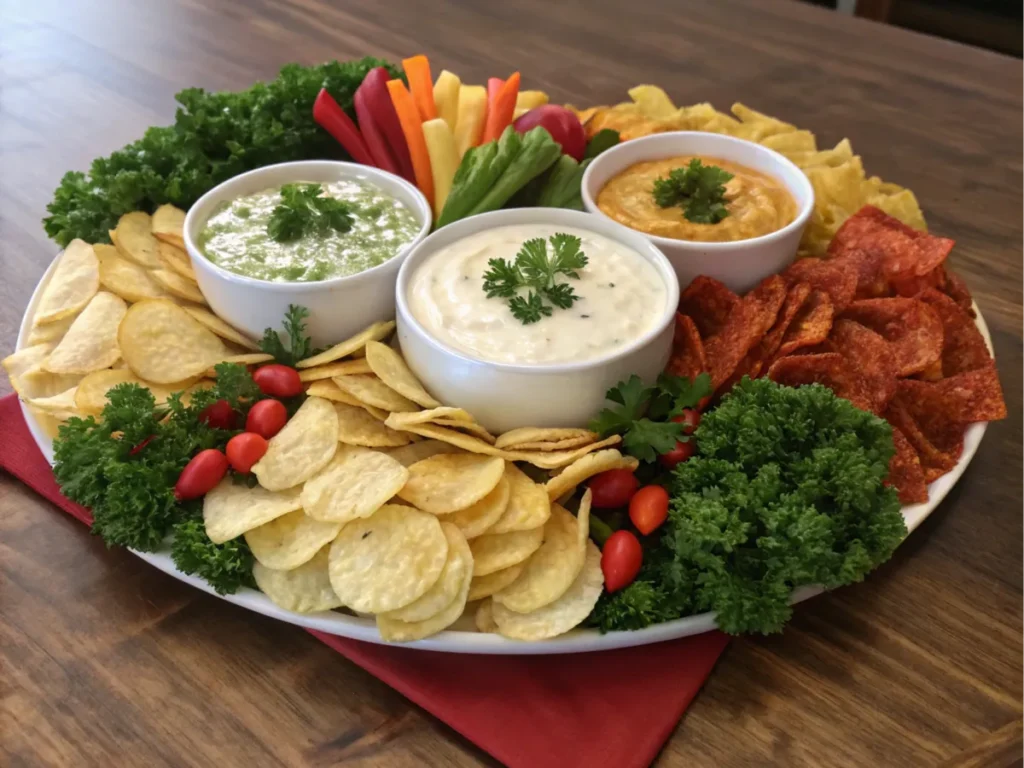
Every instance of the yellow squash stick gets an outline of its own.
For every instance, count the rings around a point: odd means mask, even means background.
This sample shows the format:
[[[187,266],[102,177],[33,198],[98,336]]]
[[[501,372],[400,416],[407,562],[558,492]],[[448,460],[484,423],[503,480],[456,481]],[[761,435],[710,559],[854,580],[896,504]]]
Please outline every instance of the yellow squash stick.
[[[440,216],[451,188],[453,178],[460,161],[456,149],[454,134],[446,121],[442,118],[436,118],[422,123],[422,129],[430,162],[434,191],[433,206],[436,219]]]
[[[526,112],[536,107],[544,105],[549,102],[549,97],[545,92],[537,90],[527,90],[518,92],[514,115],[516,119]]]
[[[487,110],[487,95],[485,87],[461,85],[460,89],[455,133],[456,149],[460,159],[469,148],[478,144],[484,128]]]
[[[461,81],[459,77],[447,70],[443,70],[438,77],[434,85],[433,93],[437,116],[445,120],[451,130],[455,131],[457,122]]]

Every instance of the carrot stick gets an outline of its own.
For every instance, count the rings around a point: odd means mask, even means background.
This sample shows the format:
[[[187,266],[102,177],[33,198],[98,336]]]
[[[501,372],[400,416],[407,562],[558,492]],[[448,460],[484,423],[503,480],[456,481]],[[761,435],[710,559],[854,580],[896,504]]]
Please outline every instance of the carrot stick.
[[[433,82],[427,57],[423,55],[418,55],[407,59],[403,59],[403,68],[409,83],[409,89],[419,114],[421,122],[436,118],[437,113],[433,95]]]
[[[487,85],[487,99],[488,107],[490,108],[505,82],[505,81],[500,78],[491,77],[493,78],[488,78]]]
[[[397,114],[410,154],[417,186],[432,206],[434,194],[431,166],[420,118],[415,102],[402,81],[395,79],[387,82],[387,87]]]
[[[489,105],[487,117],[481,143],[485,143],[489,141],[498,139],[504,130],[512,121],[519,89],[520,77],[519,72],[515,72],[508,78],[494,97],[493,103]]]

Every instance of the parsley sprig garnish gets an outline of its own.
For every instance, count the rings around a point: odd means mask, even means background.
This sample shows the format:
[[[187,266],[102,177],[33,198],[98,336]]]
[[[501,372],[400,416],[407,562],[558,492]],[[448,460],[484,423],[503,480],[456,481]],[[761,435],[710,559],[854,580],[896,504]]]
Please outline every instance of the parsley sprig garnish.
[[[570,284],[555,282],[559,274],[572,279],[579,279],[578,271],[587,265],[588,259],[581,249],[581,239],[576,236],[558,232],[545,241],[542,237],[524,241],[513,262],[500,258],[489,259],[489,269],[484,275],[483,288],[488,298],[506,298],[513,316],[525,325],[537,322],[543,317],[551,316],[554,307],[568,309],[580,298]],[[528,291],[524,297],[521,293],[522,289]],[[551,253],[548,248],[548,241],[551,246]]]
[[[693,223],[715,224],[727,217],[729,213],[725,204],[725,185],[734,176],[716,165],[704,166],[699,158],[693,158],[686,168],[676,168],[669,173],[668,177],[655,180],[653,190],[654,201],[661,207],[665,208],[677,205],[683,208],[684,217]]]
[[[618,434],[623,436],[622,446],[627,452],[644,461],[654,462],[658,455],[673,450],[677,441],[688,442],[689,436],[683,434],[683,424],[670,421],[672,417],[680,415],[684,409],[694,408],[712,392],[710,375],[704,372],[691,381],[682,377],[660,374],[654,387],[647,387],[636,374],[607,391],[606,398],[620,406],[602,410],[590,423],[589,428],[603,437]]]
[[[287,346],[282,342],[281,335],[273,328],[266,328],[263,336],[259,343],[259,347],[262,352],[272,355],[277,363],[294,367],[297,362],[317,354],[322,350],[314,349],[311,340],[306,333],[306,320],[309,315],[309,310],[305,307],[290,304],[282,324],[284,332],[288,340]]]
[[[281,187],[281,202],[273,210],[267,226],[268,235],[277,242],[288,242],[296,240],[308,234],[326,236],[332,229],[343,233],[351,230],[352,220],[350,208],[345,202],[332,197],[321,196],[323,191],[320,184],[287,184]]]

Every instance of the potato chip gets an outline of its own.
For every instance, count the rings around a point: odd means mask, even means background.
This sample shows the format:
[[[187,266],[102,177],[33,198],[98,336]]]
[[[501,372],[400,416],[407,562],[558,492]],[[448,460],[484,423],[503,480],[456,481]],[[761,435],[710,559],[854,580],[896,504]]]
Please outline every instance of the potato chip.
[[[23,379],[26,373],[39,369],[54,347],[53,343],[42,343],[22,348],[4,358],[1,364],[7,373],[13,389],[20,395],[24,397],[38,396],[35,394],[27,394],[24,390]]]
[[[856,322],[844,319],[835,322],[826,343],[828,349],[841,355],[850,363],[863,382],[865,395],[872,403],[871,411],[878,415],[884,411],[897,390],[897,367],[890,350],[890,346],[882,336]]]
[[[517,613],[492,600],[492,617],[500,634],[511,639],[527,641],[536,641],[550,638],[566,633],[580,624],[590,615],[603,590],[603,576],[600,565],[601,553],[593,542],[588,541],[583,568],[567,591],[555,601],[529,613]]]
[[[546,485],[549,500],[555,500],[561,497],[584,481],[602,472],[613,469],[627,469],[634,472],[639,464],[636,458],[629,456],[623,456],[618,450],[610,449],[583,456],[567,467],[558,475],[549,480]]]
[[[439,632],[451,626],[462,616],[465,609],[472,576],[472,566],[462,573],[462,580],[455,598],[439,611],[424,619],[414,622],[409,622],[393,619],[387,614],[377,615],[377,626],[382,639],[391,642],[408,642],[419,640]],[[471,566],[472,562],[467,546],[466,551]],[[466,546],[463,538],[461,546]]]
[[[588,442],[595,442],[600,438],[597,434],[585,429],[575,428],[546,428],[527,427],[509,430],[498,437],[495,443],[495,447],[516,450],[523,446],[529,446],[535,444],[545,445],[563,442],[570,440],[584,440]],[[529,451],[528,447],[523,449]]]
[[[258,349],[258,345],[250,339],[205,308],[187,305],[182,307],[191,316],[219,337],[243,347],[254,351]]]
[[[940,363],[941,374],[946,377],[990,366],[993,361],[983,337],[971,317],[953,298],[934,289],[927,289],[919,298],[930,306],[940,318],[943,328],[943,346]]]
[[[465,538],[456,526],[442,522],[441,527],[448,544],[447,560],[439,578],[421,597],[409,604],[396,610],[381,614],[378,618],[378,626],[383,618],[388,623],[406,623],[421,622],[439,613],[453,603],[459,594],[472,578],[473,563],[471,551]]]
[[[203,497],[203,516],[206,533],[213,543],[220,544],[233,539],[253,529],[301,507],[299,488],[281,491],[270,491],[258,485],[250,487],[243,483],[237,483],[232,475],[228,475]]]
[[[338,449],[338,417],[333,404],[323,398],[309,397],[279,432],[270,439],[266,453],[251,469],[263,486],[270,490],[281,490],[299,485],[312,477],[329,463]]]
[[[159,257],[159,245],[151,230],[151,215],[139,211],[124,214],[120,218],[111,238],[117,249],[123,256],[139,265],[151,270],[156,270],[162,268],[162,263]]]
[[[306,390],[307,395],[319,397],[337,402],[360,407],[364,406],[357,399],[341,389],[331,380],[315,380]]]
[[[42,432],[52,439],[55,439],[59,433],[59,427],[66,420],[56,417],[55,415],[29,405],[26,406]]]
[[[368,341],[379,341],[387,337],[395,327],[395,321],[376,322],[363,331],[319,354],[301,361],[296,364],[297,369],[311,368],[335,361],[345,357],[354,355],[358,351],[363,350]]]
[[[431,514],[400,505],[385,505],[368,518],[354,520],[345,525],[331,546],[329,565],[331,583],[344,605],[356,611],[379,613],[400,609],[418,599],[437,582],[447,561],[448,543],[439,521]]]
[[[487,496],[498,484],[504,474],[505,464],[504,459],[470,454],[439,454],[423,460],[409,467],[409,478],[405,485],[398,493],[399,497],[411,503],[418,508],[433,514],[447,514],[466,508]]]
[[[307,562],[337,536],[344,523],[318,521],[306,515],[300,508],[246,532],[245,539],[255,559],[266,568],[277,570],[291,570]]]
[[[302,505],[308,515],[317,520],[344,523],[354,519],[368,517],[381,507],[403,487],[409,476],[408,470],[387,454],[356,446],[341,445],[329,464],[306,482],[302,492]]]
[[[104,288],[129,302],[135,302],[150,298],[165,298],[168,294],[153,280],[148,272],[137,264],[124,258],[113,245],[98,244],[93,247],[99,262],[100,283]]]
[[[824,260],[816,258],[804,258],[796,261],[783,272],[783,277],[791,283],[808,283],[811,288],[825,292],[828,296],[836,313],[842,312],[853,299],[856,292],[858,279],[856,268],[840,260]]]
[[[338,436],[339,441],[351,445],[378,448],[403,446],[410,442],[410,436],[406,433],[393,430],[385,425],[382,421],[369,414],[364,408],[335,402],[334,406],[338,414],[339,431]]]
[[[725,325],[733,311],[740,301],[740,297],[718,280],[702,275],[694,279],[682,292],[680,297],[679,312],[692,318],[696,324],[702,338],[706,339],[718,333]]]
[[[150,274],[167,292],[184,300],[204,305],[207,303],[197,283],[186,278],[176,272],[164,269],[153,269]]]
[[[118,328],[127,311],[127,306],[122,299],[110,293],[102,291],[97,293],[77,317],[65,335],[51,353],[44,364],[45,369],[54,373],[87,373],[109,367],[121,357],[122,353],[118,345]]]
[[[378,378],[393,390],[424,408],[434,408],[440,406],[439,402],[428,393],[409,368],[399,353],[387,345],[375,340],[368,340],[365,346],[367,362]]]
[[[463,431],[469,433],[491,445],[497,439],[482,426],[476,423],[474,417],[464,409],[455,407],[440,406],[427,410],[422,410],[402,413],[403,424],[430,424]]]
[[[863,380],[850,362],[837,353],[822,353],[789,356],[776,360],[769,369],[767,375],[769,379],[785,386],[798,387],[818,383],[833,391],[836,396],[849,400],[854,406],[862,410],[871,411],[874,401]]]
[[[118,344],[129,367],[141,378],[157,383],[169,383],[200,374],[230,355],[228,349],[218,337],[171,300],[146,300],[134,304],[124,316],[117,333]]]
[[[468,601],[474,601],[489,597],[499,590],[503,589],[514,582],[524,570],[527,561],[523,562],[484,576],[474,576],[469,590]]]
[[[926,502],[929,496],[924,477],[924,472],[917,454],[901,430],[893,426],[892,433],[895,452],[890,461],[889,470],[885,483],[896,488],[899,496],[900,503],[906,505]]]
[[[78,415],[75,405],[75,398],[78,387],[72,387],[62,392],[51,396],[44,397],[30,398],[26,400],[33,407],[50,414],[62,420]]]
[[[780,275],[772,275],[762,281],[742,298],[719,331],[705,342],[705,351],[712,387],[716,390],[729,379],[740,363],[769,330],[775,321],[788,293],[788,285]]]
[[[361,403],[392,412],[417,411],[417,405],[389,387],[374,375],[345,375],[333,377],[332,380],[340,389],[353,397]]]
[[[474,622],[478,631],[484,633],[493,633],[497,632],[497,624],[493,621],[492,602],[490,599],[484,599],[478,606],[474,616]]]
[[[540,526],[531,530],[497,534],[485,534],[470,541],[470,545],[474,559],[474,576],[485,576],[521,563],[531,556],[543,544],[544,534],[544,527]]]
[[[245,365],[258,365],[271,362],[275,359],[271,354],[259,352],[252,352],[233,355],[226,355],[220,362]],[[207,375],[210,377],[215,377],[215,370],[211,369]]]
[[[20,390],[19,395],[24,399],[49,398],[66,392],[75,387],[77,397],[77,387],[86,376],[82,374],[56,374],[39,367],[27,371],[20,377],[19,386]],[[78,410],[76,405],[73,410]]]
[[[197,282],[195,271],[187,254],[184,250],[169,243],[161,241],[158,245],[158,249],[159,255],[164,267],[186,279],[191,282]]]
[[[163,204],[154,211],[151,220],[151,230],[154,236],[160,240],[180,248],[184,248],[183,230],[185,219],[185,212],[170,204]]]
[[[76,408],[86,414],[99,415],[107,403],[107,393],[114,387],[123,383],[133,383],[150,390],[158,406],[165,403],[171,394],[178,392],[187,393],[194,390],[197,383],[195,378],[169,384],[157,384],[139,379],[129,368],[98,370],[86,375],[79,382],[76,397]],[[183,403],[188,404],[188,398],[183,396]]]
[[[34,314],[34,324],[41,325],[54,322],[75,314],[84,308],[96,294],[100,286],[99,262],[92,246],[79,239],[71,241],[65,249],[44,289]]]
[[[447,453],[461,453],[461,448],[436,440],[422,440],[414,443],[390,450],[388,454],[404,466],[408,467],[417,462],[435,455]]]
[[[529,613],[553,602],[563,595],[573,583],[583,567],[587,538],[579,538],[577,518],[556,503],[552,508],[551,515],[544,527],[544,541],[538,550],[526,561],[524,570],[516,581],[492,595],[492,599],[506,608],[517,613]],[[585,507],[589,516],[589,498]]]
[[[446,515],[442,515],[441,519],[445,522],[453,524],[461,530],[466,539],[472,539],[485,533],[501,518],[508,504],[512,486],[504,475],[494,489],[479,501],[465,508]]]
[[[536,483],[510,461],[506,466],[505,475],[510,487],[509,501],[503,514],[487,533],[506,533],[514,531],[530,530],[544,525],[550,517],[551,507],[545,487]]]
[[[671,116],[677,111],[676,107],[663,89],[653,85],[640,85],[628,90],[628,94],[638,106],[645,115],[655,118],[666,118]]]
[[[77,312],[59,320],[40,325],[34,325],[29,334],[25,342],[27,346],[31,346],[48,342],[57,342],[64,336],[70,327],[78,313]]]
[[[817,151],[816,140],[814,134],[806,130],[797,130],[793,131],[766,136],[761,142],[762,145],[778,152],[788,157],[795,155],[799,157],[803,153],[812,153]]]
[[[834,310],[827,293],[813,289],[804,303],[793,317],[783,336],[775,357],[787,356],[798,350],[822,343],[827,337],[833,324]]]
[[[258,587],[279,607],[298,613],[308,613],[331,610],[344,605],[332,587],[328,571],[329,555],[329,548],[325,546],[309,561],[289,570],[277,570],[268,568],[258,561],[254,564],[252,573]]]
[[[692,380],[702,373],[708,371],[708,366],[703,343],[696,325],[688,315],[677,313],[674,334],[671,357],[666,367],[666,373]]]
[[[496,438],[481,425],[473,421],[465,421],[458,419],[452,419],[444,417],[439,417],[430,422],[438,426],[459,430],[472,435],[492,445]]]
[[[731,108],[732,113],[741,120],[744,126],[752,129],[743,136],[749,140],[760,141],[768,136],[793,132],[797,130],[795,126],[754,110],[740,103],[734,103]]]
[[[938,313],[928,304],[920,300],[900,297],[858,300],[850,304],[844,313],[844,317],[855,321],[879,333],[889,342],[891,354],[895,362],[900,376],[909,376],[924,370],[941,358],[943,345],[943,325]]]
[[[300,380],[304,382],[310,382],[330,379],[336,376],[373,373],[365,359],[341,361],[299,371]]]

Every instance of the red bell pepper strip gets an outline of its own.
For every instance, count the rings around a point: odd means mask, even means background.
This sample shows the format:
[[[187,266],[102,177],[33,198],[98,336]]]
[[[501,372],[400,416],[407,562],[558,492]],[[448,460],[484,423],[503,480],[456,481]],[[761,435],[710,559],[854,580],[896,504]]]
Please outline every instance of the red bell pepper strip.
[[[384,67],[376,67],[368,72],[359,90],[365,89],[366,103],[375,126],[383,135],[397,164],[399,174],[411,183],[415,183],[415,175],[408,146],[400,123],[387,88],[387,83],[392,77]]]
[[[515,72],[505,82],[489,104],[486,122],[481,140],[481,144],[498,139],[507,126],[511,124],[514,114],[515,106],[519,90],[520,76],[519,72]]]
[[[327,91],[322,88],[313,106],[313,112],[314,120],[334,137],[357,163],[376,166],[366,145],[355,124]]]
[[[381,169],[400,176],[397,162],[392,154],[382,133],[374,121],[368,105],[368,99],[366,91],[361,85],[356,91],[354,97],[354,104],[359,127],[371,156],[376,166]]]
[[[487,98],[488,112],[492,109],[496,97],[505,83],[504,79],[491,77],[493,78],[488,78],[487,85]]]

